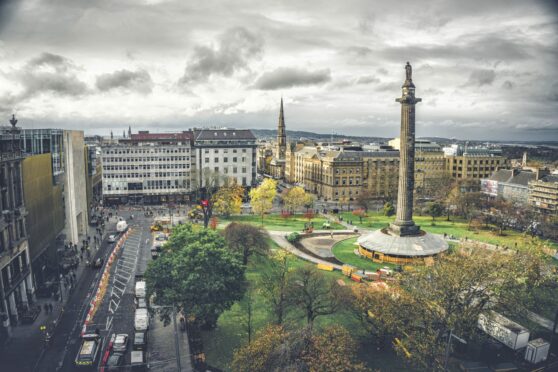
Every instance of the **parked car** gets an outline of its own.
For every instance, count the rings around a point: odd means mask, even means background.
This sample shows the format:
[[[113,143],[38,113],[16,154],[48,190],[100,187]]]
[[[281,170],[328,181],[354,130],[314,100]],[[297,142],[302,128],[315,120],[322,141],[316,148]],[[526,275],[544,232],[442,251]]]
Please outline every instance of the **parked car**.
[[[149,315],[147,309],[136,309],[134,323],[134,327],[136,331],[145,331],[148,329],[149,325]]]
[[[96,260],[91,263],[91,267],[94,268],[101,268],[103,266],[104,260],[103,258],[97,258]]]
[[[145,298],[144,298],[141,297],[136,299],[136,308],[140,309],[143,308],[147,308],[147,303]]]
[[[155,240],[159,242],[163,242],[168,240],[168,239],[167,235],[163,233],[160,233],[156,235]]]
[[[110,243],[115,243],[117,239],[117,238],[115,234],[111,234],[110,236],[109,234],[108,241]]]
[[[108,359],[106,365],[108,371],[119,371],[121,366],[124,364],[124,355],[120,353],[113,353]]]
[[[143,331],[138,331],[134,333],[133,350],[146,350],[147,346],[147,343],[148,333]]]
[[[117,334],[115,340],[113,344],[113,350],[116,352],[120,352],[125,353],[126,349],[127,349],[128,339],[128,334]]]

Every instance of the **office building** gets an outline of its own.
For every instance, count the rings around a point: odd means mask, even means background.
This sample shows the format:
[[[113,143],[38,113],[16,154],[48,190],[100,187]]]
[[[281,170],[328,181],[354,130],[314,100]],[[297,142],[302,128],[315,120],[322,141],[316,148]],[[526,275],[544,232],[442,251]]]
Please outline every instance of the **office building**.
[[[196,185],[195,176],[196,153],[192,146],[194,132],[188,131],[176,133],[151,133],[147,131],[140,131],[136,134],[129,133],[128,138],[123,138],[117,141],[112,139],[101,146],[102,170],[102,196],[105,204],[135,203],[157,204],[171,202],[182,202],[190,200],[191,194]]]
[[[238,185],[248,188],[254,185],[256,181],[256,169],[257,149],[256,138],[250,130],[228,129],[194,129],[194,145],[196,153],[197,166],[196,164],[198,185],[201,188],[207,187],[209,182],[214,182],[215,177],[219,177],[218,184],[223,184],[227,178],[229,180],[234,179]]]

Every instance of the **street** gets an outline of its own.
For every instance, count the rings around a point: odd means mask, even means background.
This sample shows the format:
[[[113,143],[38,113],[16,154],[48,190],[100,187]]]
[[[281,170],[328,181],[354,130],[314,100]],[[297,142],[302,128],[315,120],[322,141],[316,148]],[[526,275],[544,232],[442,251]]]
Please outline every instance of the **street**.
[[[93,367],[79,367],[80,370],[100,370],[102,358],[112,334],[126,333],[130,337],[121,371],[129,370],[130,356],[134,334],[135,297],[134,293],[135,277],[143,274],[151,257],[150,248],[152,244],[150,229],[153,217],[145,217],[141,210],[120,210],[110,226],[113,231],[116,218],[121,217],[128,221],[130,231],[110,270],[109,284],[103,299],[87,329],[87,333],[92,333],[98,330],[103,338],[103,345]],[[95,293],[102,273],[102,269],[87,269],[70,298],[47,350],[36,364],[34,371],[75,371],[77,367],[74,361],[81,345],[80,336],[91,300]],[[151,325],[149,330],[147,358],[151,371],[176,371],[176,344],[172,325],[165,327],[152,314]],[[182,371],[191,371],[187,334],[180,332],[178,340],[180,346]],[[115,245],[104,241],[95,258],[104,257],[106,262]],[[115,232],[107,229],[107,235]],[[134,214],[134,219],[130,220],[130,214]]]

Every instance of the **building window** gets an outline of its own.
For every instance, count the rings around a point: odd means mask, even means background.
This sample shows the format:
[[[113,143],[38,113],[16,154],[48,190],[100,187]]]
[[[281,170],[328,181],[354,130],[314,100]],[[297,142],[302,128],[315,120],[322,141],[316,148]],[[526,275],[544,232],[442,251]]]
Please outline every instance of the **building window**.
[[[215,157],[214,160],[215,163],[218,163],[219,162],[219,158],[217,157]]]
[[[205,163],[209,163],[209,158],[206,157],[205,159]]]

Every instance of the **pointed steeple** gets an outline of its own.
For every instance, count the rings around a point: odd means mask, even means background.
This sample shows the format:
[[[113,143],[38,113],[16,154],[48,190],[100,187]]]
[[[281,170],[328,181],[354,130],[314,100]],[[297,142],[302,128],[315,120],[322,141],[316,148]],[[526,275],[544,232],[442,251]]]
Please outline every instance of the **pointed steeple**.
[[[131,138],[132,131],[131,130],[131,126],[129,126],[128,133],[128,138]]]
[[[277,159],[285,159],[286,151],[286,133],[284,115],[283,103],[283,99],[281,96],[280,106],[280,110],[278,123],[277,138]]]

